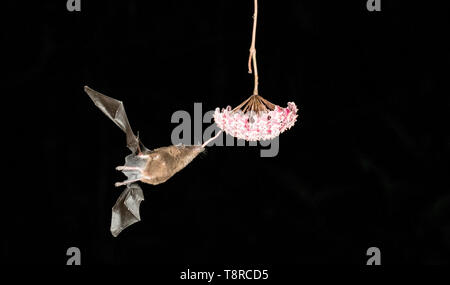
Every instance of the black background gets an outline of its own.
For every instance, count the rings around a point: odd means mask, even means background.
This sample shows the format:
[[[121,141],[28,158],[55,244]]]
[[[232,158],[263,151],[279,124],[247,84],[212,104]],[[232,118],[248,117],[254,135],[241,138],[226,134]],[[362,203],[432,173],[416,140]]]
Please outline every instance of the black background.
[[[67,12],[65,1],[15,1],[2,10],[5,81],[3,85],[4,134],[7,171],[2,189],[5,214],[2,238],[2,263],[46,263],[65,264],[67,247],[78,246],[82,253],[82,264],[118,264],[141,263],[186,265],[212,263],[238,265],[291,263],[314,264],[366,264],[366,249],[374,245],[382,250],[382,263],[446,264],[450,263],[449,120],[449,79],[448,10],[425,1],[421,3],[382,1],[382,12],[368,13],[365,1],[321,1],[315,0],[261,1],[257,41],[261,95],[280,106],[293,101],[300,107],[297,125],[280,137],[280,152],[275,158],[259,158],[259,147],[212,147],[169,181],[159,186],[142,185],[146,199],[141,205],[142,222],[133,225],[114,239],[109,232],[111,208],[120,193],[113,184],[125,177],[114,169],[128,153],[123,133],[97,109],[83,91],[84,84],[123,102],[133,127],[149,149],[169,145],[171,132],[176,125],[169,121],[174,111],[185,110],[193,114],[193,102],[202,102],[204,111],[229,105],[235,106],[252,94],[252,77],[246,73],[254,1],[95,1],[82,1],[82,12]]]

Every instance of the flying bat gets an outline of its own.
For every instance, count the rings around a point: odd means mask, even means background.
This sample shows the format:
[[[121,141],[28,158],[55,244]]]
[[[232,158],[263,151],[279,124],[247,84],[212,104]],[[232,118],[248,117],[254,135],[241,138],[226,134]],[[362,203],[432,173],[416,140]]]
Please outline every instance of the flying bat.
[[[116,187],[125,186],[127,187],[120,195],[112,209],[111,228],[111,232],[114,237],[118,236],[120,232],[129,226],[141,220],[139,211],[140,203],[145,199],[141,187],[135,182],[143,182],[148,184],[157,185],[163,183],[185,167],[200,153],[204,151],[204,145],[184,146],[182,145],[162,147],[152,150],[147,149],[133,132],[129,122],[122,102],[102,94],[86,86],[83,88],[98,108],[118,126],[126,135],[126,144],[132,153],[125,158],[125,165],[116,167],[116,169],[123,172],[127,177],[126,181],[114,183]]]

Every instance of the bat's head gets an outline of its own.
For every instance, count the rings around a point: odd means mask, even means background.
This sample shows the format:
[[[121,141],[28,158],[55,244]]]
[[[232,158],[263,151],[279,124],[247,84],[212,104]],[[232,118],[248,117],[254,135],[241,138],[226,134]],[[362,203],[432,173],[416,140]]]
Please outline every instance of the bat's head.
[[[165,182],[176,173],[185,167],[200,153],[204,151],[204,147],[197,145],[199,146],[177,146],[161,147],[150,152],[148,161],[144,171],[143,182],[155,185]]]

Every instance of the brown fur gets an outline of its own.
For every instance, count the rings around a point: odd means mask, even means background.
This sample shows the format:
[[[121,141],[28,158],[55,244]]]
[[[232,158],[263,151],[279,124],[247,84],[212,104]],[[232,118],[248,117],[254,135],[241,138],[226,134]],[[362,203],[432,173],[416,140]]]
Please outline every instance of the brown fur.
[[[170,146],[166,147],[162,147],[145,153],[150,156],[143,172],[143,179],[140,181],[154,185],[160,184],[166,181],[189,164],[196,156],[204,150],[204,148],[200,146]]]

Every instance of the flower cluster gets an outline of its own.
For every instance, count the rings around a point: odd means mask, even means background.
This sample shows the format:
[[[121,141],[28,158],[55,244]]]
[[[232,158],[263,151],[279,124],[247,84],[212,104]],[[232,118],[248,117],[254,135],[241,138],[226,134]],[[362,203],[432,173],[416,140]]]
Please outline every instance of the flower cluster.
[[[240,110],[233,111],[229,105],[226,109],[215,108],[214,119],[219,128],[232,136],[249,141],[269,140],[278,136],[286,130],[290,129],[295,123],[298,116],[297,113],[297,107],[294,102],[289,102],[287,108],[283,108],[277,105],[276,104],[274,110],[263,111],[259,112],[252,111],[244,112]]]

